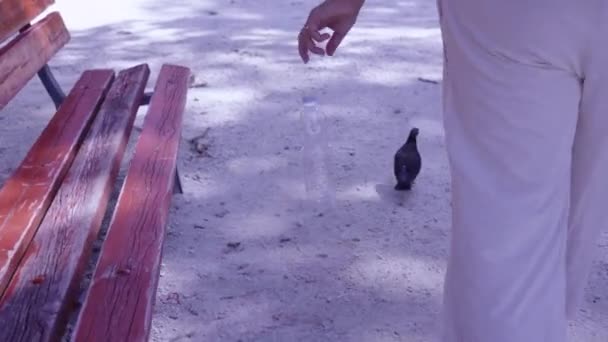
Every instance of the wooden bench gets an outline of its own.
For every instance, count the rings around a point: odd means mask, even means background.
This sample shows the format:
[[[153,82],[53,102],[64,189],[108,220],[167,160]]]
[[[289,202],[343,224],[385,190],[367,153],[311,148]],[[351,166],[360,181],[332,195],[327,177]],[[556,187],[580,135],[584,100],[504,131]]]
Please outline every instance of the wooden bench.
[[[175,186],[181,189],[176,164],[190,72],[186,67],[163,64],[152,94],[144,92],[151,71],[145,63],[116,73],[105,69],[84,71],[67,95],[60,89],[47,64],[53,55],[69,41],[70,36],[59,13],[54,12],[31,24],[54,0],[0,0],[0,42],[9,40],[0,49],[0,115],[8,115],[1,109],[37,74],[57,107],[56,112],[21,163],[0,189],[0,342],[58,341],[65,335],[69,316],[79,312],[71,337],[71,341],[90,342],[146,341],[149,335],[170,202]],[[115,208],[109,205],[138,108],[143,105],[149,105]],[[112,209],[112,216],[88,290],[78,312],[78,293],[105,213]]]

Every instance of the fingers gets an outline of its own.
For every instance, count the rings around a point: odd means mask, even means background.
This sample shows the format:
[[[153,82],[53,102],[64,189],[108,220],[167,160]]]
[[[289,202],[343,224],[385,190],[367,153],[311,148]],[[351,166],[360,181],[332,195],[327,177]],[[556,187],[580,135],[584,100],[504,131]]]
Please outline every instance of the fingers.
[[[325,55],[325,50],[315,45],[315,43],[311,41],[308,46],[309,51],[316,55],[323,56]]]
[[[309,50],[314,53],[318,55],[325,55],[325,52],[323,48],[317,46],[316,43],[319,42],[319,43],[323,42],[327,40],[332,36],[328,33],[319,34],[319,32],[315,31],[311,33],[312,38],[309,42]]]
[[[298,49],[300,56],[304,63],[308,63],[310,58],[308,53],[311,53],[322,56],[326,55],[333,56],[335,52],[347,34],[340,31],[334,31],[333,34],[325,33],[321,34],[315,25],[306,25],[300,32],[298,39]],[[316,43],[321,43],[326,41],[329,40],[326,45],[325,49],[317,46]]]
[[[304,63],[308,63],[309,59],[308,51],[308,44],[305,29],[302,29],[299,34],[298,37],[298,48],[299,54],[301,58]]]
[[[318,42],[322,42],[330,38],[332,36],[328,33],[319,34],[321,33],[317,31],[313,31],[311,32],[310,32],[312,39],[313,39]]]
[[[300,56],[304,63],[308,63],[309,59],[309,52],[322,56],[325,55],[324,49],[317,46],[315,42],[323,42],[330,39],[331,35],[327,33],[320,34],[320,27],[318,19],[316,19],[315,11],[313,10],[310,15],[305,26],[301,30],[298,37],[298,49]]]
[[[336,30],[327,44],[326,47],[326,51],[329,56],[333,56],[335,52],[346,35],[342,32]]]
[[[303,61],[306,63],[309,61],[309,57],[308,53],[311,52],[317,55],[324,56],[326,51],[322,48],[316,45],[316,43],[321,43],[330,39],[331,35],[328,33],[324,33],[322,34],[315,30],[313,30],[309,27],[305,27],[300,33],[298,40],[298,47],[299,53]]]
[[[316,46],[312,40],[312,31],[307,24],[300,32],[298,38],[298,47],[299,53],[304,63],[308,63],[309,59],[309,52],[318,53]]]

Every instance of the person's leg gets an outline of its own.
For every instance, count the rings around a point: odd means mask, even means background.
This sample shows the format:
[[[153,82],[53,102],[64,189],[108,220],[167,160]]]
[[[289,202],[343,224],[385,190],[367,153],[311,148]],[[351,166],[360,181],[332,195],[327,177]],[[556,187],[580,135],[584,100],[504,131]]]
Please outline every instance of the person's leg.
[[[550,0],[545,7],[523,0],[503,1],[450,0],[442,2],[442,28],[446,53],[444,88],[444,122],[452,180],[452,237],[444,297],[444,342],[566,342],[566,244],[571,172],[571,155],[581,96],[579,65],[580,40],[562,29],[575,14],[566,9],[560,12]]]
[[[608,3],[596,12],[600,17],[596,17],[595,38],[585,68],[585,78],[583,86],[583,96],[573,152],[573,169],[567,255],[567,310],[570,317],[574,317],[582,298],[593,258],[597,251],[596,242],[602,230],[608,226],[608,209],[605,204],[607,200],[608,154],[608,69],[606,65],[608,58],[608,47],[605,40],[608,35]]]

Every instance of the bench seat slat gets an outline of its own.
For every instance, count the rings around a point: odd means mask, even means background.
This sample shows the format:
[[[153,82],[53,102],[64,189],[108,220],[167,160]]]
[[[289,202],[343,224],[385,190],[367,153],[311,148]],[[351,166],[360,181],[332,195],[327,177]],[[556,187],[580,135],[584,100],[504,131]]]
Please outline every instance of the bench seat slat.
[[[110,70],[86,71],[77,82],[62,105],[42,132],[20,165],[6,181],[0,191],[0,297],[39,225],[76,153],[78,147],[91,121],[113,78],[114,73]]]
[[[58,12],[53,12],[27,30],[12,41],[0,49],[0,110],[22,89],[29,80],[33,78],[36,74],[56,53],[61,48],[69,41],[70,36],[61,17]]]
[[[16,32],[44,11],[49,6],[54,3],[54,0],[0,0],[0,42]]]
[[[97,237],[133,124],[149,75],[149,67],[143,64],[120,72],[111,87],[74,161],[12,280],[0,302],[0,321],[2,325],[0,332],[0,341],[23,342],[35,341],[40,342],[55,340],[58,336],[64,333],[66,321],[86,267],[94,241]]]
[[[94,275],[75,330],[75,342],[145,342],[149,335],[153,309],[160,270],[161,257],[174,181],[178,149],[181,136],[182,119],[187,95],[187,87],[190,71],[184,67],[163,64],[134,154],[116,206]]]

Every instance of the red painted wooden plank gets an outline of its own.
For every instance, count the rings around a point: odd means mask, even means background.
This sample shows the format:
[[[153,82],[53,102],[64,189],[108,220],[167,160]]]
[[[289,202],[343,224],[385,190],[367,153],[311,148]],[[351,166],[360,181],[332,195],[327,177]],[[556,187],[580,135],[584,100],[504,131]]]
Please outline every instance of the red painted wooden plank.
[[[54,0],[0,0],[0,42],[16,32],[25,25],[30,22],[52,4],[54,3]]]
[[[70,36],[61,17],[58,12],[53,12],[34,25],[24,33],[0,49],[0,111],[11,100],[36,73],[43,66],[48,62],[55,53],[69,41]]]
[[[181,133],[182,118],[187,96],[187,85],[190,72],[186,67],[164,65],[161,70],[147,115],[120,195],[88,294],[80,314],[74,336],[76,342],[142,342],[148,339],[162,256],[162,250],[173,187],[177,155]]]
[[[52,341],[64,332],[66,320],[88,261],[93,242],[97,236],[120,165],[137,110],[141,101],[149,73],[148,65],[141,65],[120,72],[111,87],[76,157],[24,257],[0,302],[0,321],[2,325],[0,332],[0,341],[23,342],[35,341],[39,342]]]
[[[114,76],[111,70],[95,70],[84,72],[57,112],[43,131],[20,165],[0,190],[0,296],[4,290],[39,225],[76,153],[77,149],[85,134]]]

